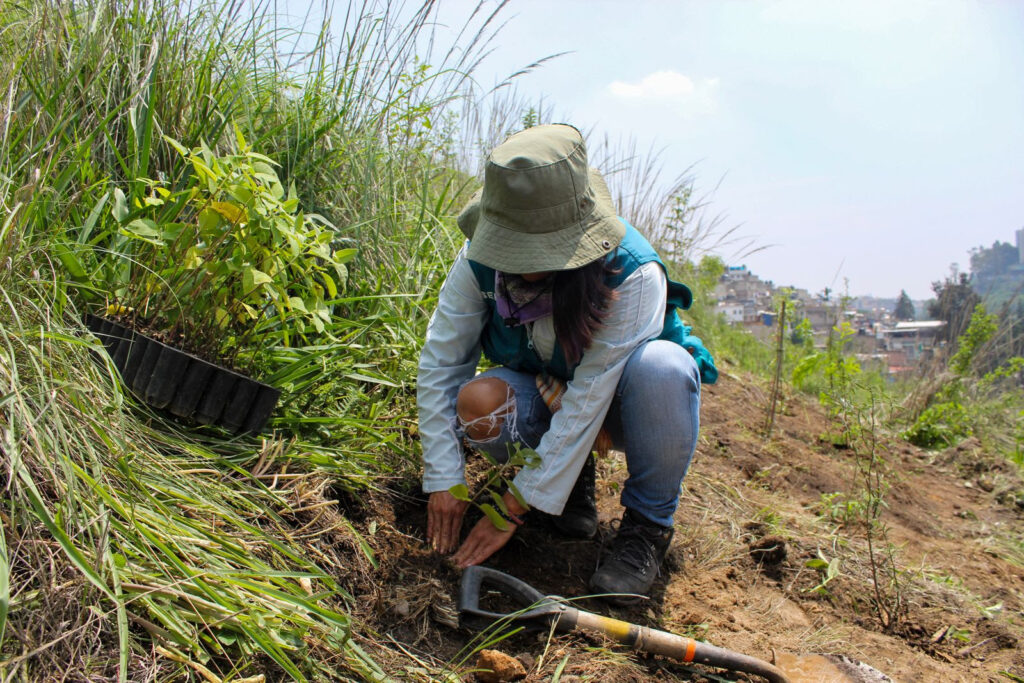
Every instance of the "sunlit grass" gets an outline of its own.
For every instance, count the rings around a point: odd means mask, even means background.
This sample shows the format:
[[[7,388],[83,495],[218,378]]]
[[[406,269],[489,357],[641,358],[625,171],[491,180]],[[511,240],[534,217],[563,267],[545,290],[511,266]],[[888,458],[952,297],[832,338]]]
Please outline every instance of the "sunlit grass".
[[[456,95],[494,30],[483,13],[467,31],[480,31],[475,49],[419,55],[434,6],[429,2],[400,22],[383,2],[355,5],[335,32],[313,17],[307,37],[276,27],[269,3],[96,2],[6,4],[0,11],[0,81],[0,329],[0,444],[5,486],[0,567],[0,678],[30,681],[52,677],[168,680],[190,676],[225,679],[264,673],[269,679],[371,679],[384,674],[354,641],[350,597],[339,583],[352,557],[309,538],[352,532],[343,517],[315,514],[335,502],[324,497],[327,475],[339,489],[375,486],[388,472],[410,472],[415,462],[411,382],[419,339],[457,239],[447,217],[463,199],[472,178],[436,161],[445,156],[423,120],[440,114]],[[259,341],[272,347],[264,374],[285,391],[269,437],[226,440],[222,433],[184,431],[135,403],[79,320],[84,309],[109,301],[133,254],[109,219],[112,188],[139,200],[149,177],[176,183],[184,170],[162,141],[165,134],[190,147],[205,139],[215,148],[237,126],[254,149],[275,159],[285,185],[294,183],[304,209],[329,216],[341,245],[359,248],[348,289],[333,302],[334,324],[306,347],[286,347],[271,335]]]
[[[0,324],[0,385],[3,389],[1,417],[6,488],[5,513],[7,606],[4,633],[5,679],[35,681],[61,669],[89,675],[127,675],[129,661],[139,658],[138,637],[143,631],[169,651],[225,675],[245,670],[258,653],[295,679],[309,678],[323,661],[342,659],[333,666],[370,676],[374,667],[349,638],[348,597],[332,577],[332,568],[312,562],[302,544],[290,539],[288,516],[295,501],[294,485],[270,489],[258,470],[241,468],[243,463],[274,471],[291,446],[272,442],[235,443],[218,452],[173,430],[155,428],[126,409],[131,400],[123,395],[95,339],[83,337],[76,319],[52,299],[55,283],[32,282],[16,287],[4,276]],[[52,619],[62,613],[71,621],[60,627],[74,636],[53,642]],[[165,658],[146,665],[171,670],[181,665]],[[40,255],[21,253],[23,260]]]

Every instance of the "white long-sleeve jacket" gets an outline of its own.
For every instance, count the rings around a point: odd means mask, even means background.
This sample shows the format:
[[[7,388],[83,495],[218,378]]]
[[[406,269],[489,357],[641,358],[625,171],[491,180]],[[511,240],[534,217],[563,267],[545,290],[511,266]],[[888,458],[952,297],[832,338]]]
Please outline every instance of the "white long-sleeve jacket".
[[[660,265],[652,261],[635,270],[617,289],[603,325],[595,334],[563,396],[561,409],[553,415],[550,427],[536,449],[542,460],[538,468],[522,468],[513,481],[530,506],[552,514],[560,514],[606,415],[626,363],[633,351],[645,342],[658,337],[664,325],[667,290],[666,277]],[[417,395],[420,434],[424,461],[423,490],[427,494],[465,483],[462,451],[450,427],[455,411],[455,402],[459,386],[474,375],[481,353],[480,337],[489,316],[488,308],[465,254],[465,246],[457,257],[440,292],[438,304],[430,322],[420,358]],[[535,321],[533,332],[534,345],[543,359],[550,359],[556,341],[551,316]]]

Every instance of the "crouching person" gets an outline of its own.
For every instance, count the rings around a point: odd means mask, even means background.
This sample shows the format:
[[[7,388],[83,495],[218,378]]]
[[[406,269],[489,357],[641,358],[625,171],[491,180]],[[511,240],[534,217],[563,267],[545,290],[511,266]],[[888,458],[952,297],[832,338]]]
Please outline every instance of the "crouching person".
[[[451,553],[459,568],[482,563],[507,543],[529,512],[507,491],[504,496],[510,522],[503,531],[484,516],[459,545],[465,504],[448,491],[464,481],[463,442],[502,461],[512,443],[534,448],[541,458],[538,468],[521,468],[513,482],[530,508],[553,515],[556,528],[567,535],[590,538],[597,530],[592,447],[602,430],[626,455],[628,476],[620,496],[624,511],[617,535],[590,581],[591,590],[604,594],[648,594],[669,546],[681,486],[697,442],[701,380],[712,383],[717,376],[711,356],[680,321],[675,310],[688,307],[692,297],[686,286],[668,280],[662,260],[642,235],[618,216],[600,173],[588,167],[583,138],[571,125],[548,125],[522,130],[494,149],[488,157],[483,188],[458,217],[459,226],[469,240],[456,259],[441,290],[420,359],[418,386],[420,430],[424,456],[423,490],[429,494],[427,538],[440,553]],[[482,351],[497,367],[473,377]]]

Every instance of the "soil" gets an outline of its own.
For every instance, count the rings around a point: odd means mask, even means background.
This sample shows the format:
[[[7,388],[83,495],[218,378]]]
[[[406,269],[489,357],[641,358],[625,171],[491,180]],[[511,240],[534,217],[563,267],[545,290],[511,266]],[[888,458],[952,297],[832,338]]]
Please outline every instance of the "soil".
[[[676,535],[650,601],[627,608],[614,608],[596,599],[580,598],[576,606],[638,624],[682,634],[768,660],[776,653],[781,667],[790,655],[837,654],[865,663],[899,681],[1024,681],[1024,596],[1022,483],[1017,468],[970,441],[942,453],[922,451],[894,437],[880,438],[876,452],[885,460],[885,537],[874,534],[876,589],[864,525],[841,502],[860,500],[865,487],[857,469],[864,450],[832,444],[837,428],[813,399],[800,395],[785,396],[770,439],[762,435],[767,392],[756,380],[724,372],[717,385],[704,387],[701,435],[676,516]],[[353,556],[352,571],[340,579],[355,598],[355,616],[378,636],[365,643],[380,660],[415,679],[446,665],[468,681],[481,642],[457,627],[458,572],[424,543],[425,499],[380,490],[350,505],[354,526],[374,551],[377,569]],[[758,679],[640,654],[595,635],[580,633],[551,636],[547,631],[517,634],[489,647],[517,657],[528,671],[526,681],[548,681],[560,667],[560,681],[729,681]],[[614,452],[598,466],[599,535],[590,541],[564,539],[542,524],[527,523],[487,564],[529,583],[542,593],[573,597],[588,595],[587,583],[621,515],[617,494],[626,475],[623,456]],[[835,575],[826,582],[830,563]]]
[[[190,336],[184,333],[179,325],[169,327],[156,319],[144,319],[133,314],[115,313],[104,317],[166,345],[170,346],[197,357],[216,366],[224,368],[248,377],[251,373],[251,368],[244,367],[231,357],[225,357],[217,351],[217,343],[206,335],[194,334]],[[203,329],[201,324],[197,329]]]

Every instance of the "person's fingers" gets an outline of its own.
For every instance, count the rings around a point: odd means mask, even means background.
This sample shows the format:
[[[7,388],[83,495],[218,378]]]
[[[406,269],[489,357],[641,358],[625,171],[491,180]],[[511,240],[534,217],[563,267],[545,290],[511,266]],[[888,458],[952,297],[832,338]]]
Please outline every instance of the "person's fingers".
[[[466,547],[464,556],[456,563],[460,569],[479,564],[484,561],[493,553],[493,549],[488,549],[489,544],[482,540],[476,540],[473,544]]]
[[[434,539],[433,543],[434,549],[440,552],[446,551],[450,513],[445,509],[440,507],[436,514]]]
[[[455,549],[457,541],[459,527],[453,510],[446,510],[444,516],[444,521],[440,536],[439,547],[439,551],[443,553],[448,553]]]
[[[507,531],[501,531],[495,528],[486,517],[476,525],[453,559],[459,568],[465,568],[469,566],[479,564],[487,560],[492,554],[505,545],[514,533],[514,528]]]
[[[450,551],[454,551],[458,547],[460,533],[467,508],[466,504],[460,504],[455,509],[453,517],[453,531],[450,540]]]
[[[479,542],[479,523],[470,533],[452,558],[458,567],[465,567],[465,561],[476,553]]]
[[[435,551],[443,553],[452,552],[458,545],[463,517],[468,506],[465,502],[459,501],[445,491],[432,494],[428,501],[427,510],[428,514],[426,534],[428,542]]]
[[[426,535],[428,543],[436,547],[435,537],[436,533],[437,517],[436,508],[428,503],[428,507],[427,511],[428,515]]]
[[[453,562],[461,569],[463,560],[466,556],[467,551],[470,545],[474,543],[472,533],[456,551],[452,558]]]

